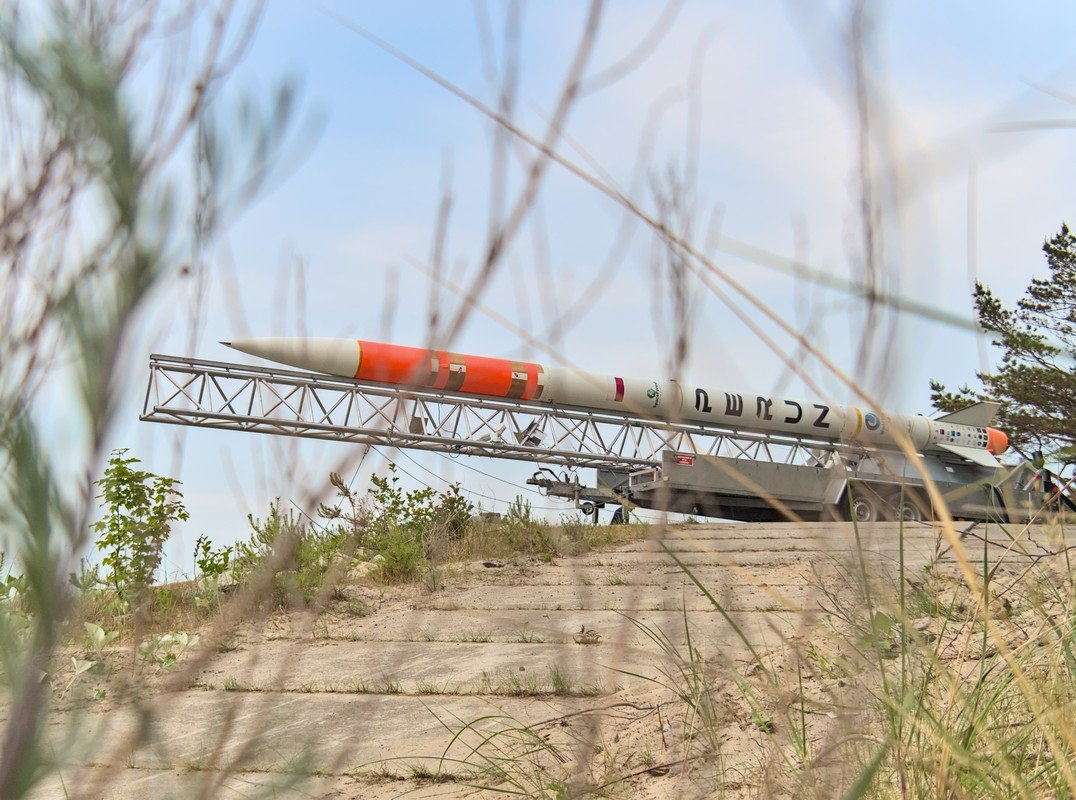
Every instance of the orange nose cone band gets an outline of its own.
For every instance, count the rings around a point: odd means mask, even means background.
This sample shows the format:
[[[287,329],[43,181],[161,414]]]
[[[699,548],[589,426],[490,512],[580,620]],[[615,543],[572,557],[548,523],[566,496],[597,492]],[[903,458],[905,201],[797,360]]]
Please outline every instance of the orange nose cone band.
[[[995,456],[1002,454],[1008,449],[1009,441],[1007,434],[1000,430],[993,428],[987,428],[988,444],[988,451]]]

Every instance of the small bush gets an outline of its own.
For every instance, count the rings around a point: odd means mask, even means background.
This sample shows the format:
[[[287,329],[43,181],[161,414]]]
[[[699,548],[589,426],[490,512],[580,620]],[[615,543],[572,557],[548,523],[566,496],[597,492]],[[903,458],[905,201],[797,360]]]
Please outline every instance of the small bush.
[[[550,524],[533,516],[531,503],[521,496],[517,496],[510,504],[501,522],[502,534],[509,548],[514,552],[551,556],[557,553],[557,538]]]
[[[382,557],[381,570],[382,578],[389,582],[411,581],[434,573],[433,585],[439,586],[439,576],[435,565],[446,557],[451,545],[465,538],[470,527],[473,505],[464,497],[457,483],[441,494],[429,487],[411,490],[404,490],[395,464],[389,463],[387,477],[374,476],[367,504],[356,500],[352,492],[335,475],[331,478],[342,500],[350,506],[351,512],[347,513],[338,508],[321,508],[322,516],[340,520],[362,546],[372,549]],[[361,506],[363,511],[361,515],[355,512]]]
[[[269,513],[264,521],[249,515],[248,521],[253,531],[247,541],[236,544],[233,573],[237,580],[243,580],[278,553],[288,555],[274,577],[273,600],[280,607],[312,602],[318,594],[327,574],[334,563],[354,551],[354,546],[345,527],[337,525],[320,529],[310,526],[294,511],[281,512],[279,499],[271,502]]]
[[[375,544],[379,540],[400,529],[408,530],[416,537],[428,531],[434,522],[436,505],[436,491],[429,487],[405,491],[401,486],[396,465],[390,462],[388,477],[372,476],[373,489],[369,492],[373,510],[368,527],[368,534]]]
[[[588,522],[581,514],[570,515],[565,515],[561,517],[561,531],[566,540],[574,544],[584,544],[592,531],[596,526]]]
[[[517,495],[514,500],[510,503],[503,519],[505,524],[509,526],[526,525],[530,524],[534,521],[532,515],[532,504],[521,495]]]
[[[460,484],[455,483],[439,495],[434,512],[434,519],[438,527],[442,528],[447,533],[449,540],[458,541],[466,535],[474,510],[474,505],[463,496]]]
[[[104,552],[103,564],[107,571],[105,581],[126,601],[143,592],[151,583],[160,564],[164,545],[174,523],[189,519],[181,495],[176,488],[178,481],[134,468],[140,459],[126,456],[127,448],[113,451],[104,475],[98,484],[105,516],[91,527],[99,534],[98,549]]]
[[[423,553],[423,543],[415,533],[405,528],[397,528],[387,533],[378,544],[378,551],[382,559],[381,563],[382,577],[386,582],[402,582],[416,579],[423,572],[427,562]]]
[[[230,563],[231,553],[231,548],[222,548],[214,550],[211,542],[207,536],[203,535],[196,540],[194,551],[194,558],[199,574],[208,579],[216,579],[227,572]]]
[[[13,652],[19,647],[16,642],[21,641],[30,628],[30,608],[26,598],[29,589],[28,582],[24,576],[8,571],[0,585],[0,645],[8,652]],[[4,555],[0,552],[0,571],[4,565]]]

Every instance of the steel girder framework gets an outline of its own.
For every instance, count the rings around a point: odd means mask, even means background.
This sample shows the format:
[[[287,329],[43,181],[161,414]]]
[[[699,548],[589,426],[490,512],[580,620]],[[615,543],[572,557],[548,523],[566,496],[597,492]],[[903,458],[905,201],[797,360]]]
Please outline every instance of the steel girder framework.
[[[162,423],[333,440],[395,448],[406,448],[627,472],[660,465],[663,450],[788,463],[804,463],[812,457],[812,450],[834,450],[834,443],[760,435],[713,426],[650,420],[639,416],[560,408],[532,403],[466,396],[432,390],[411,390],[307,373],[153,354],[141,420]]]

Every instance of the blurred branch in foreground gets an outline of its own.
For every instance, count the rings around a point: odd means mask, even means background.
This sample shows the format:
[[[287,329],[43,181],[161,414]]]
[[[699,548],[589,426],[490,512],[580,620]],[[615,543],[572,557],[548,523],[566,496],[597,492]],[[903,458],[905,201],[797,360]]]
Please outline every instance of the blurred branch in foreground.
[[[0,763],[0,797],[24,797],[52,762],[69,757],[41,738],[50,696],[45,676],[72,599],[65,585],[73,560],[87,545],[94,488],[123,384],[125,362],[142,313],[156,289],[175,276],[191,254],[211,244],[223,222],[256,195],[287,140],[294,109],[295,89],[285,83],[272,95],[266,112],[250,99],[241,102],[236,119],[221,124],[224,111],[211,103],[219,83],[243,54],[259,15],[236,16],[228,2],[175,16],[157,3],[73,2],[38,8],[14,2],[0,11],[0,65],[3,87],[0,154],[5,168],[0,191],[0,344],[4,356],[0,384],[0,515],[4,544],[26,579],[29,629],[16,633],[2,616],[2,667],[8,704]],[[64,417],[76,421],[76,440],[57,440],[41,390],[50,385],[65,398]],[[189,198],[175,172],[193,158],[199,190]],[[145,84],[141,71],[160,66],[162,82]],[[208,41],[200,60],[191,56],[202,37]]]

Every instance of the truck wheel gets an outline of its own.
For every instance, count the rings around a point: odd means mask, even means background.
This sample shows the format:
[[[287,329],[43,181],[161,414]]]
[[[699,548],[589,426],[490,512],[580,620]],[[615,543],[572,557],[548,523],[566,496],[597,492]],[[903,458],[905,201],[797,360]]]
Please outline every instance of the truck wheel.
[[[899,505],[897,512],[897,520],[905,522],[920,522],[923,518],[923,514],[917,505],[913,502],[906,500]]]
[[[852,496],[849,507],[846,512],[849,516],[849,520],[859,523],[874,522],[880,518],[879,506],[876,500],[872,497],[866,494],[857,494]]]

